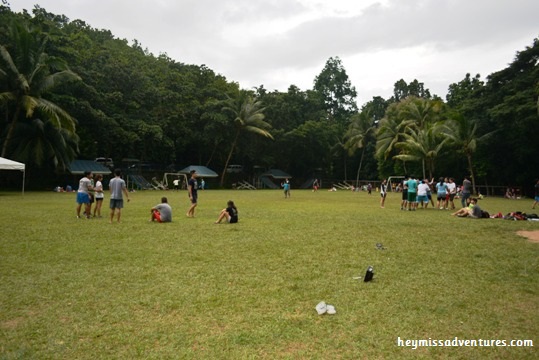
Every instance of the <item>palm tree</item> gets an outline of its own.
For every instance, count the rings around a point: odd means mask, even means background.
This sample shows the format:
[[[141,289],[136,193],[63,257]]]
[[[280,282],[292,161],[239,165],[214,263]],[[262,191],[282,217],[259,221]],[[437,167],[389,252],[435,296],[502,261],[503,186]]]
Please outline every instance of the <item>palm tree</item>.
[[[435,161],[449,139],[446,137],[441,140],[441,134],[442,126],[438,123],[426,123],[426,125],[421,129],[410,128],[407,133],[404,134],[404,140],[396,145],[397,147],[402,149],[404,153],[394,156],[395,159],[406,161],[422,161],[423,177],[425,180],[426,176],[426,167],[429,172],[429,179],[433,177]]]
[[[365,111],[361,113],[353,116],[347,132],[345,135],[346,140],[345,147],[351,156],[358,149],[362,149],[360,161],[356,176],[356,186],[358,183],[365,151],[366,143],[368,136],[374,128],[372,120],[368,111]]]
[[[391,104],[388,108],[384,117],[379,123],[379,126],[376,132],[376,152],[375,154],[379,161],[385,161],[393,154],[399,149],[395,146],[404,139],[403,135],[406,128],[405,124],[399,117],[399,111],[397,107],[398,104]],[[403,165],[406,172],[406,163],[403,161]]]
[[[476,188],[475,177],[473,169],[473,164],[472,157],[476,150],[478,142],[480,142],[486,139],[496,132],[493,131],[480,136],[477,134],[478,130],[478,124],[476,120],[463,116],[460,114],[454,114],[444,127],[444,133],[448,138],[450,143],[458,148],[459,151],[466,156],[471,179],[472,183],[473,193],[476,194]]]
[[[231,158],[237,145],[240,134],[245,131],[269,138],[273,140],[273,136],[269,132],[271,125],[263,120],[265,116],[263,113],[264,109],[261,102],[253,98],[248,94],[243,102],[241,102],[245,95],[245,94],[241,94],[237,99],[229,99],[228,105],[223,108],[224,111],[228,111],[232,113],[234,117],[233,121],[234,129],[234,133],[233,138],[228,156],[226,160],[221,179],[221,186],[224,184],[225,174]]]
[[[0,44],[0,78],[5,83],[0,90],[0,105],[4,105],[8,125],[3,142],[1,156],[6,156],[8,152],[21,147],[12,145],[13,137],[19,124],[26,122],[31,125],[33,119],[38,118],[45,124],[49,125],[70,139],[76,139],[75,127],[77,122],[65,111],[54,103],[43,98],[42,95],[50,91],[55,87],[68,81],[80,80],[79,76],[67,69],[65,62],[60,59],[49,56],[44,52],[47,41],[46,36],[38,30],[30,30],[27,25],[14,22],[9,30],[13,45],[9,48]],[[77,145],[71,142],[65,142],[65,146]],[[44,147],[46,142],[40,142]],[[66,154],[72,153],[66,149]]]
[[[12,138],[14,145],[14,153],[18,154],[18,158],[22,160],[26,163],[32,162],[39,166],[43,165],[45,162],[50,163],[55,167],[61,167],[65,169],[75,156],[78,148],[77,144],[79,139],[77,135],[64,129],[56,129],[49,120],[45,122],[38,118],[18,124]]]
[[[414,128],[422,129],[430,123],[438,121],[442,105],[440,101],[431,100],[422,98],[413,97],[409,97],[402,101],[402,107],[399,115],[403,120],[404,126]]]

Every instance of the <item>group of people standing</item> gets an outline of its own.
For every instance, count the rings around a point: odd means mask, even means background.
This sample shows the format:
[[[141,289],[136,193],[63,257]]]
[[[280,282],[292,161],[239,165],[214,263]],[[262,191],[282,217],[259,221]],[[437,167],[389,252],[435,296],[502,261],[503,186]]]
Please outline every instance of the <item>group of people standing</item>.
[[[80,179],[76,202],[77,202],[76,212],[77,218],[81,218],[81,212],[83,205],[85,210],[83,214],[87,219],[91,218],[91,208],[94,198],[96,203],[93,216],[101,217],[101,208],[104,197],[104,191],[101,174],[96,175],[96,181],[94,184],[93,175],[90,171],[86,171],[83,178]],[[115,177],[110,180],[109,187],[111,193],[109,206],[111,210],[110,213],[110,222],[112,223],[115,215],[119,224],[121,218],[121,212],[124,205],[123,198],[124,194],[128,202],[130,201],[126,183],[121,177],[121,170],[117,168],[114,172]],[[161,202],[150,209],[150,221],[155,221],[161,223],[172,222],[172,207],[170,206],[166,197],[162,197]],[[194,169],[190,174],[191,176],[188,182],[188,194],[190,201],[190,206],[186,215],[191,218],[195,216],[195,212],[198,202],[198,191],[199,187],[197,179],[197,174]],[[229,223],[234,223],[238,222],[238,211],[233,201],[229,200],[227,204],[227,207],[221,211],[215,224],[219,224],[224,218]]]
[[[454,200],[458,193],[460,196],[462,208],[468,207],[472,184],[466,175],[464,179],[460,191],[455,182],[454,178],[440,177],[436,183],[433,179],[419,179],[414,176],[406,176],[402,182],[402,193],[401,210],[414,211],[420,207],[426,209],[431,204],[433,208],[444,209],[455,209]],[[385,197],[387,187],[384,180],[382,184],[383,192],[381,189],[382,200],[381,205],[383,208],[383,201]],[[434,203],[433,194],[436,190],[436,206]]]
[[[104,190],[102,182],[103,178],[101,174],[96,174],[96,181],[93,180],[93,175],[91,171],[84,171],[84,177],[80,179],[76,199],[77,205],[76,210],[77,218],[81,218],[81,210],[84,205],[83,217],[90,219],[92,205],[95,201],[95,206],[93,212],[93,217],[101,217],[101,210],[104,199]],[[125,182],[121,177],[121,172],[119,168],[114,171],[115,177],[110,180],[109,187],[111,193],[109,205],[110,210],[110,222],[112,223],[114,216],[117,215],[117,221],[120,222],[121,216],[121,210],[123,207],[123,195],[124,193],[128,202],[130,201]]]

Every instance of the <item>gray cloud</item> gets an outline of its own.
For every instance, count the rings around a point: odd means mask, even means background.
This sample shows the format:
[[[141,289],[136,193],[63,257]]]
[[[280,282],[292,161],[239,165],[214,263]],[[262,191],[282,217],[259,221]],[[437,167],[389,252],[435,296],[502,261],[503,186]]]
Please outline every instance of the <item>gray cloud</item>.
[[[352,82],[359,90],[362,102],[376,95],[389,96],[394,82],[402,77],[409,82],[415,78],[436,87],[442,96],[450,83],[461,80],[466,72],[487,74],[505,66],[523,46],[530,44],[539,34],[536,17],[539,12],[539,0],[494,1],[482,0],[418,0],[414,1],[382,0],[378,3],[357,1],[352,4],[373,4],[361,10],[345,5],[334,11],[327,11],[328,2],[309,0],[267,0],[263,1],[241,0],[156,0],[152,1],[132,0],[127,3],[121,0],[19,0],[10,7],[16,11],[33,8],[33,2],[38,1],[47,11],[65,15],[73,20],[78,18],[97,28],[110,29],[114,35],[131,40],[136,39],[155,54],[166,53],[175,60],[186,63],[203,64],[246,87],[264,84],[266,88],[284,91],[292,83],[304,89],[309,88],[329,57],[340,56]],[[385,89],[384,94],[370,92]],[[322,5],[326,12],[320,15]]]

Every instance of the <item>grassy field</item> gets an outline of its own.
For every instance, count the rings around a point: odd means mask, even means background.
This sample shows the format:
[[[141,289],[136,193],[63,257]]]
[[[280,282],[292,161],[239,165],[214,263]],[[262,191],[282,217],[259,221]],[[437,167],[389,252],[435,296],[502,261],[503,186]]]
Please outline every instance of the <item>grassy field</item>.
[[[430,209],[407,212],[399,210],[400,195],[389,193],[385,209],[379,208],[379,194],[292,190],[292,198],[285,200],[280,190],[241,191],[201,191],[196,219],[185,218],[188,204],[187,193],[151,191],[132,193],[121,224],[109,224],[108,219],[77,220],[75,216],[75,194],[62,193],[0,193],[0,359],[380,359],[384,358],[535,359],[539,357],[539,245],[516,235],[517,230],[539,230],[539,222],[454,218],[447,211]],[[404,341],[419,339],[435,340],[532,339],[535,347],[398,347],[398,338]],[[490,212],[531,211],[531,200],[482,199],[480,206]],[[149,210],[165,194],[174,210],[173,224],[148,223]],[[239,224],[212,224],[229,199],[236,201],[240,214]],[[318,315],[314,308],[320,300],[336,306],[336,315]],[[369,264],[375,268],[374,281],[366,283],[353,277],[363,276]],[[382,243],[386,250],[376,250],[376,243]]]

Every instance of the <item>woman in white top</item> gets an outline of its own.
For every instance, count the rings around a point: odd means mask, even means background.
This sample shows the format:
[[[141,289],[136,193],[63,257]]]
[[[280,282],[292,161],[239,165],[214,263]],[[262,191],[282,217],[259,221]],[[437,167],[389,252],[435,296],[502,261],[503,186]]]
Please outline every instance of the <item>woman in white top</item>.
[[[93,213],[93,217],[96,217],[96,212],[98,217],[101,217],[101,209],[104,198],[104,195],[102,182],[103,176],[99,173],[96,177],[96,183],[94,188],[95,194],[95,202],[96,204]]]

